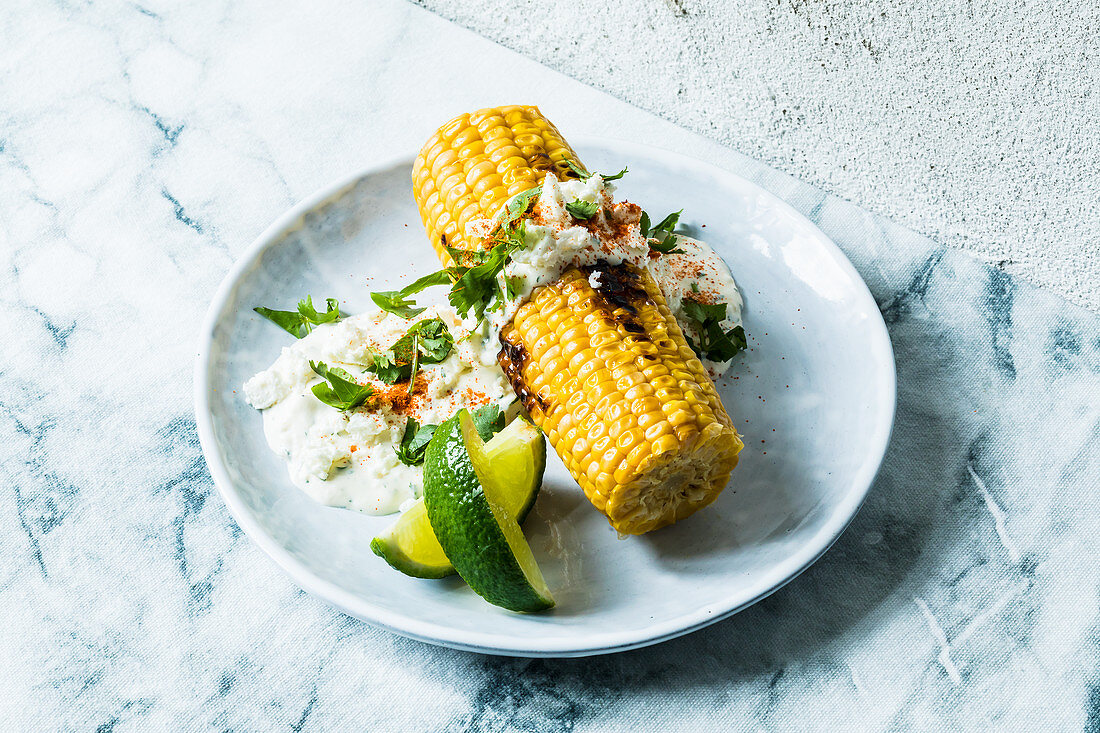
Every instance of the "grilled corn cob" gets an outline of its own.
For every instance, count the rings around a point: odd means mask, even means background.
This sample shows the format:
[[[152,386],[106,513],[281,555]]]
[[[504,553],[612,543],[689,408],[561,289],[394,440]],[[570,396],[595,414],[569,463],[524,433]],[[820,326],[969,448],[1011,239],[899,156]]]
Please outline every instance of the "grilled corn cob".
[[[498,360],[534,421],[539,425],[589,499],[621,534],[641,534],[676,522],[715,500],[728,481],[743,445],[709,377],[688,343],[649,272],[630,265],[599,265],[567,270],[556,282],[536,289],[502,331]],[[574,152],[536,107],[509,106],[465,114],[441,127],[422,149],[413,167],[414,192],[427,233],[444,264],[450,259],[442,242],[475,250],[481,243],[466,241],[466,223],[492,217],[510,197],[539,184],[548,170],[561,178],[576,177],[565,161],[581,165]]]

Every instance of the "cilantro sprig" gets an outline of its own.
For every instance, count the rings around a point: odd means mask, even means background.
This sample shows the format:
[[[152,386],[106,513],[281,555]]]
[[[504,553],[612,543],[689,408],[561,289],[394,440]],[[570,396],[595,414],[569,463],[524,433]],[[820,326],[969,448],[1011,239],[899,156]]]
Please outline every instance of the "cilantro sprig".
[[[423,462],[427,447],[438,426],[433,424],[420,425],[416,419],[411,416],[407,418],[401,442],[394,450],[399,460],[406,465],[415,466]]]
[[[393,313],[403,318],[410,319],[425,311],[425,307],[417,307],[415,302],[400,291],[377,291],[370,294],[371,299],[381,310]]]
[[[606,175],[593,172],[589,172],[571,160],[566,160],[565,163],[581,180],[587,180],[594,175],[600,175],[601,179],[606,182],[620,179],[629,171],[627,166],[617,173],[612,175]]]
[[[439,363],[448,357],[454,345],[454,339],[445,323],[440,318],[432,318],[417,322],[384,353],[371,355],[372,363],[365,368],[389,385],[408,380],[411,392],[420,365]]]
[[[653,240],[650,241],[650,249],[663,254],[684,254],[684,250],[678,248],[674,236],[668,236],[663,241]]]
[[[655,226],[651,226],[650,218],[646,212],[642,212],[640,226],[642,236],[648,240],[651,249],[662,254],[671,254],[684,253],[676,245],[676,239],[674,231],[682,214],[682,210],[668,215]]]
[[[400,444],[394,449],[399,460],[406,465],[414,466],[422,464],[428,444],[438,427],[434,424],[420,425],[413,417],[408,417],[405,426]],[[474,425],[483,440],[487,441],[505,427],[505,415],[494,403],[477,408],[471,414]]]
[[[450,283],[448,273],[444,270],[435,272],[420,278],[404,288],[396,291],[377,291],[370,294],[372,301],[382,310],[394,313],[403,318],[412,318],[426,310],[425,308],[417,308],[415,302],[408,297],[435,285]]]
[[[686,317],[694,326],[699,338],[698,344],[685,334],[688,343],[699,356],[714,362],[725,362],[730,360],[738,353],[747,347],[746,335],[742,326],[736,326],[726,332],[721,326],[721,321],[726,318],[727,303],[703,304],[694,300],[684,299],[682,303],[682,309]]]
[[[505,208],[500,220],[489,236],[490,248],[474,251],[447,249],[455,263],[452,267],[444,268],[452,283],[448,296],[449,302],[461,316],[466,317],[472,312],[479,322],[484,318],[486,311],[503,308],[507,288],[508,294],[513,292],[514,284],[509,282],[502,288],[498,277],[514,253],[527,247],[525,217],[534,201],[541,192],[541,187],[536,187],[514,197]]]
[[[523,246],[522,234],[518,234],[495,245],[489,250],[480,263],[472,267],[457,265],[448,269],[454,281],[448,295],[448,300],[458,313],[465,317],[472,311],[477,320],[481,321],[494,299],[502,295],[497,276],[504,268],[510,255]]]
[[[483,440],[487,441],[494,435],[502,430],[505,426],[505,414],[494,404],[488,404],[475,409],[471,414],[472,420],[479,434]]]
[[[310,295],[298,302],[296,311],[286,311],[276,310],[264,307],[255,307],[253,310],[297,338],[302,338],[310,333],[315,326],[336,321],[341,315],[338,306],[338,300],[331,298],[326,299],[327,310],[323,313],[317,312]]]
[[[508,229],[527,214],[533,203],[541,194],[542,190],[542,186],[537,186],[514,196],[506,206],[501,220],[498,227],[500,229]]]
[[[364,404],[373,394],[373,388],[369,385],[359,384],[351,374],[339,367],[329,367],[323,362],[315,362],[311,360],[309,363],[312,370],[326,381],[317,384],[312,387],[312,391],[317,398],[324,403],[340,410],[351,410]]]
[[[526,230],[524,218],[541,192],[541,185],[528,190],[512,198],[505,207],[488,239],[490,247],[479,250],[465,250],[449,246],[444,237],[440,242],[451,258],[453,264],[423,277],[399,291],[379,291],[371,294],[372,300],[382,309],[407,318],[416,316],[424,311],[409,297],[431,286],[449,284],[448,301],[462,317],[467,317],[471,311],[479,322],[484,318],[486,311],[503,307],[505,293],[498,279],[510,256],[517,251],[526,247]],[[511,283],[505,285],[510,293],[514,291]]]

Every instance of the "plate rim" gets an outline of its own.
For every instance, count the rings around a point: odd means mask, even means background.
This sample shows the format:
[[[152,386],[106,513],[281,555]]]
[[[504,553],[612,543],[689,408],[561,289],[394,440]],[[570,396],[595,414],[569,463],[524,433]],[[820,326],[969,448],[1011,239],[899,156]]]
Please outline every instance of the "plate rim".
[[[404,154],[390,156],[343,177],[309,195],[279,216],[249,244],[221,281],[206,312],[199,335],[193,374],[193,395],[196,425],[201,447],[215,485],[234,520],[242,530],[298,587],[350,616],[393,633],[435,645],[471,652],[518,657],[575,657],[614,653],[644,647],[685,635],[727,618],[784,587],[817,561],[845,531],[859,511],[882,466],[894,427],[897,394],[896,363],[889,332],[876,302],[865,281],[836,243],[789,203],[745,177],[702,159],[656,146],[597,136],[574,136],[575,148],[595,147],[641,153],[645,157],[670,160],[689,168],[705,168],[712,174],[753,190],[773,207],[800,224],[812,229],[838,264],[852,278],[858,295],[868,300],[876,317],[871,319],[873,350],[886,357],[880,368],[885,376],[877,419],[882,426],[868,455],[874,456],[853,479],[853,490],[846,492],[832,516],[801,550],[768,570],[778,579],[747,599],[714,608],[704,606],[660,624],[624,632],[610,632],[575,640],[530,638],[528,645],[502,644],[500,638],[490,633],[460,630],[443,624],[422,621],[382,608],[315,575],[269,535],[251,515],[235,488],[214,435],[210,402],[211,347],[214,334],[228,300],[240,278],[269,247],[294,228],[305,214],[337,197],[363,179],[400,165],[410,165],[415,156]]]

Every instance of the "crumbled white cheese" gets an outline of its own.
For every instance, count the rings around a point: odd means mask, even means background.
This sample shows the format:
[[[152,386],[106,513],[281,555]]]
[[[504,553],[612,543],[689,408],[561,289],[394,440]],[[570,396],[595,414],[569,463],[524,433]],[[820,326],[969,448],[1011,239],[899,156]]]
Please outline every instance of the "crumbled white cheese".
[[[684,252],[651,258],[649,244],[640,231],[640,209],[631,203],[614,203],[610,193],[615,189],[596,174],[585,180],[560,180],[548,172],[532,216],[524,226],[526,247],[514,253],[498,278],[502,291],[507,293],[506,283],[511,282],[513,297],[500,309],[489,314],[486,340],[490,347],[483,354],[495,358],[500,329],[510,321],[535,288],[551,283],[570,267],[588,266],[603,262],[613,265],[627,262],[650,270],[679,323],[688,335],[697,338],[693,322],[686,318],[681,306],[685,297],[707,303],[726,302],[727,310],[722,325],[726,330],[741,324],[742,299],[728,267],[717,253],[703,242],[676,234],[676,246]],[[600,209],[590,221],[577,221],[565,208],[565,204],[577,200],[600,204]],[[715,363],[704,360],[705,365],[715,376],[725,372],[732,362]],[[482,220],[472,231],[491,231],[494,220]],[[599,272],[592,272],[588,281],[593,288],[599,288]],[[700,292],[692,293],[694,283]]]
[[[535,288],[551,283],[572,267],[591,265],[604,261],[613,265],[628,262],[644,267],[650,250],[637,225],[641,210],[630,204],[615,204],[611,198],[612,186],[606,184],[598,174],[583,180],[559,180],[549,172],[543,181],[540,195],[534,209],[534,216],[525,223],[525,247],[512,255],[499,277],[502,289],[510,279],[514,297],[501,309],[489,315],[494,335],[509,321]],[[599,204],[599,211],[588,221],[576,221],[564,206],[576,200]]]

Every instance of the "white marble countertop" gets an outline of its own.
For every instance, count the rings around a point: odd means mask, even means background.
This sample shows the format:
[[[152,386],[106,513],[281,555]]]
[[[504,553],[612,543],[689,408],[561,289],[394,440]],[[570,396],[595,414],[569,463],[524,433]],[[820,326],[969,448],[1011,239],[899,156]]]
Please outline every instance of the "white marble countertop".
[[[1092,314],[474,36],[422,10],[398,2],[286,4],[206,0],[185,5],[104,2],[80,6],[16,3],[0,22],[0,305],[11,335],[0,355],[0,525],[1,717],[10,729],[575,730],[826,730],[857,724],[865,730],[1026,728],[1063,730],[1100,725],[1098,618],[1100,527],[1100,323]],[[816,566],[774,596],[714,627],[649,649],[588,660],[513,660],[449,651],[393,636],[343,616],[298,590],[238,531],[214,489],[199,449],[191,409],[191,371],[198,325],[219,279],[253,238],[290,204],[336,178],[418,145],[440,120],[467,109],[515,100],[536,102],[570,134],[601,134],[669,147],[713,160],[789,200],[838,242],[870,285],[888,322],[898,359],[899,403],[895,435],[881,476],[849,532]]]

